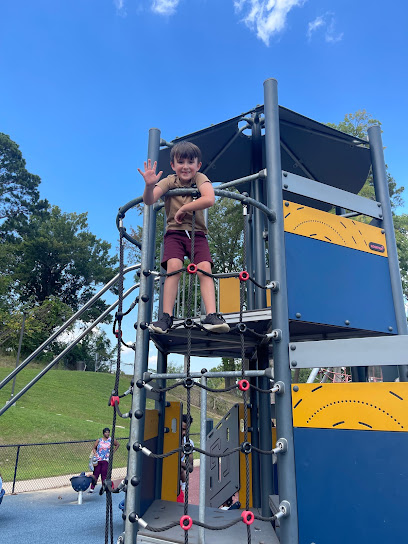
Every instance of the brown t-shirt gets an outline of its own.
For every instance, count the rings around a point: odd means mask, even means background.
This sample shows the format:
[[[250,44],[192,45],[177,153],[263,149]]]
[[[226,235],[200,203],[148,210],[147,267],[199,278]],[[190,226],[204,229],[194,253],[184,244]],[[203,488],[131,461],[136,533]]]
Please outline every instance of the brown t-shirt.
[[[192,231],[192,212],[187,212],[183,220],[183,224],[179,224],[173,219],[176,213],[182,205],[193,201],[192,195],[181,195],[165,197],[165,193],[172,189],[181,188],[190,188],[195,184],[199,190],[202,184],[210,181],[204,174],[197,172],[195,176],[187,183],[183,183],[174,173],[159,181],[156,185],[162,189],[165,202],[165,208],[167,219],[167,230],[173,230]],[[197,210],[195,213],[195,230],[204,232],[207,235],[207,229],[205,223],[203,210]]]

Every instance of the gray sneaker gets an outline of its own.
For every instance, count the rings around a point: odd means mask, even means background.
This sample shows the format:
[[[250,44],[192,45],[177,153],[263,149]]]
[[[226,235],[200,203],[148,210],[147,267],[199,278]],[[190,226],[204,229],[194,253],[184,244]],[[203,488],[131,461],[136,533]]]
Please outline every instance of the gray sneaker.
[[[167,313],[163,313],[163,314],[159,319],[159,320],[149,325],[149,330],[152,332],[159,334],[163,334],[167,333],[170,328],[172,327],[173,323],[173,317],[171,316]]]
[[[226,333],[230,331],[230,327],[220,313],[210,313],[206,317],[202,322],[202,326],[207,330],[218,333]]]

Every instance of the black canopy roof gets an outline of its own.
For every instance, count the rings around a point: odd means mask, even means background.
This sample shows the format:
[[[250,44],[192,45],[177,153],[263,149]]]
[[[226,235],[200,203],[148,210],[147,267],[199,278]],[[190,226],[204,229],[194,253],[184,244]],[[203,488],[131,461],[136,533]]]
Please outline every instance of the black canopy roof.
[[[365,183],[370,166],[370,155],[367,142],[341,132],[280,106],[279,108],[282,170],[313,179],[322,183],[357,194]],[[244,119],[263,112],[263,106],[259,106],[255,109],[223,122],[173,140],[172,144],[187,139],[200,147],[203,157],[201,171],[206,173],[213,183],[230,181],[253,174],[252,137],[239,131]],[[160,150],[159,159],[159,170],[163,170],[165,176],[171,173],[169,157],[171,150],[167,147]],[[262,168],[265,168],[264,136],[262,136]],[[240,191],[248,190],[248,186],[239,186]]]

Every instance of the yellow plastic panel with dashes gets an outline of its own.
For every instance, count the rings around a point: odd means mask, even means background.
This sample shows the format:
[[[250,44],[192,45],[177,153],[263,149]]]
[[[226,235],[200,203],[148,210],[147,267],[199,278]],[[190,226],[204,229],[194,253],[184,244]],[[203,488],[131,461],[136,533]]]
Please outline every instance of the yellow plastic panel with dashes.
[[[319,428],[328,428],[408,432],[408,382],[386,383],[378,382],[371,383],[293,384],[292,389],[293,421],[294,427]]]
[[[146,441],[156,437],[158,434],[158,410],[146,410],[146,415],[144,433],[144,440]]]
[[[179,455],[173,454],[163,459],[162,474],[162,492],[161,499],[164,500],[176,502],[179,489],[179,466],[180,462]],[[163,453],[166,453],[178,448],[180,444],[180,424],[182,411],[180,402],[170,402],[165,409],[165,417],[164,426],[169,430],[164,435]]]
[[[248,484],[249,496],[249,506],[252,506],[252,491],[251,478],[247,483],[246,474],[246,463],[248,460],[248,465],[249,477],[252,473],[252,456],[240,452],[239,456],[240,458],[240,465],[239,469],[240,473],[240,481],[239,500],[243,506],[246,502],[246,494],[247,486]],[[245,440],[245,413],[244,406],[241,402],[239,405],[239,443],[242,444]],[[247,416],[247,426],[251,427],[251,419],[250,412],[248,409]],[[248,432],[248,436],[250,437],[252,433]],[[247,441],[251,441],[249,437]]]
[[[387,252],[385,235],[380,228],[305,206],[285,201],[284,202],[284,227],[286,232],[293,233],[298,235],[323,241],[334,244],[385,257],[387,256]]]

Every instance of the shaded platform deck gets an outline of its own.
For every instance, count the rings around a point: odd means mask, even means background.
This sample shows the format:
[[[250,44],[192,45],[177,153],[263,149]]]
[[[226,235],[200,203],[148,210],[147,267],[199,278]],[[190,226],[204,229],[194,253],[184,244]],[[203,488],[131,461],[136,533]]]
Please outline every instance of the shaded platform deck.
[[[192,338],[191,355],[199,357],[241,357],[241,344],[240,333],[237,328],[240,318],[239,313],[231,313],[223,315],[231,329],[229,333],[223,334],[212,333],[201,329],[197,326],[192,328]],[[379,336],[381,333],[357,329],[297,321],[289,321],[290,341],[332,339],[343,338],[346,329],[348,338],[358,337]],[[258,346],[263,341],[262,337],[272,331],[272,325],[271,309],[244,311],[242,322],[248,327],[244,334],[245,340],[245,357],[250,359],[255,355]],[[183,320],[175,319],[173,328],[166,334],[158,334],[150,333],[152,340],[159,351],[167,354],[174,353],[185,355],[187,351],[187,330],[184,326]],[[270,356],[272,356],[272,345],[269,341]],[[194,323],[199,324],[199,318],[194,318]]]

